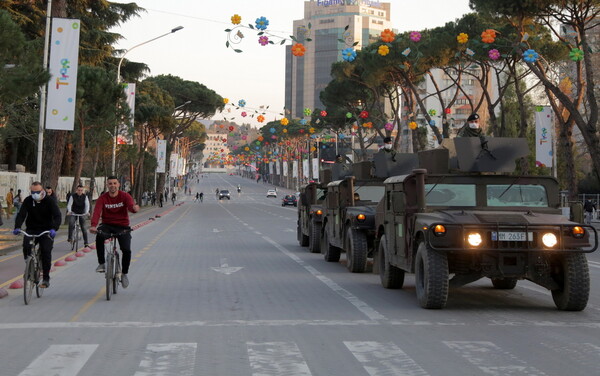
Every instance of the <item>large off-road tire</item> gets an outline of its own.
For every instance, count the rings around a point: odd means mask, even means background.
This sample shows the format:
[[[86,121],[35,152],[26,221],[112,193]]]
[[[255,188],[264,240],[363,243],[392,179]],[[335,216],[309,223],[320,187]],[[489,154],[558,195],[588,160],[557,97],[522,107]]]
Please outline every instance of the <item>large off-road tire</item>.
[[[510,290],[515,288],[517,284],[517,279],[515,278],[491,278],[492,284],[495,289]]]
[[[446,305],[449,287],[449,275],[448,260],[446,254],[436,252],[428,247],[424,242],[420,242],[417,252],[415,263],[415,281],[417,298],[422,308],[433,309],[441,309]]]
[[[341,253],[341,249],[337,247],[333,246],[329,243],[329,236],[326,229],[325,230],[321,239],[321,251],[324,255],[324,259],[328,262],[338,262],[340,258]]]
[[[572,253],[559,256],[558,262],[552,265],[552,277],[556,283],[560,286],[559,289],[552,290],[552,296],[556,306],[559,310],[572,311],[580,311],[586,308],[589,297],[590,285],[589,270],[587,260],[585,254],[581,253]]]
[[[309,242],[309,251],[312,253],[320,253],[321,233],[321,225],[313,221],[311,221],[310,226],[309,233],[310,231]]]
[[[300,246],[305,247],[309,245],[309,236],[303,234],[302,227],[300,220],[298,220],[297,229],[297,238],[299,242]]]
[[[379,272],[381,283],[384,288],[391,289],[399,289],[403,287],[404,280],[405,274],[404,270],[398,268],[390,264],[387,258],[388,257],[387,250],[387,243],[385,235],[382,235],[379,242],[378,253],[378,260],[375,260],[378,262]]]
[[[366,236],[364,232],[359,231],[349,228],[346,235],[346,256],[347,260],[346,264],[348,270],[353,273],[361,273],[366,270],[367,264],[368,245]]]

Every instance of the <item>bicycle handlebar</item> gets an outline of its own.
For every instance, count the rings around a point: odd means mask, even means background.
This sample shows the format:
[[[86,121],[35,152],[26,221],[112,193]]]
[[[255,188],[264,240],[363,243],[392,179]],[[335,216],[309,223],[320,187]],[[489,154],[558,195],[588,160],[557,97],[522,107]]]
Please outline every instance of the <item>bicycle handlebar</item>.
[[[48,234],[51,232],[48,230],[43,232],[37,235],[31,235],[22,230],[19,232],[25,236],[35,238],[40,237],[46,234]]]

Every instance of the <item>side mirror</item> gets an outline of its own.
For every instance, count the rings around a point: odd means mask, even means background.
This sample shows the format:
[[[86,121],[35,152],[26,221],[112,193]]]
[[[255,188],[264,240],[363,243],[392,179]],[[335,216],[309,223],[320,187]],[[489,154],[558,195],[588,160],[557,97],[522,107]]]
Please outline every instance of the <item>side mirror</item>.
[[[391,195],[392,205],[392,209],[394,213],[400,213],[404,212],[405,208],[405,194],[404,192],[400,192],[394,191]]]

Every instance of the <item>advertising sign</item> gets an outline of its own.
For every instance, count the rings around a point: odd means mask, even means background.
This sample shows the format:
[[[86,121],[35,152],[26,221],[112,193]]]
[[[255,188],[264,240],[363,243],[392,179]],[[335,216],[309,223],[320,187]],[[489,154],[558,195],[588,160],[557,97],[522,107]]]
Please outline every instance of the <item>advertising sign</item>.
[[[550,106],[538,106],[535,113],[536,135],[536,166],[541,167],[553,167],[553,132],[554,134],[552,111]]]
[[[165,173],[166,171],[166,153],[167,141],[165,140],[158,140],[157,143],[157,168],[156,172],[159,173]]]

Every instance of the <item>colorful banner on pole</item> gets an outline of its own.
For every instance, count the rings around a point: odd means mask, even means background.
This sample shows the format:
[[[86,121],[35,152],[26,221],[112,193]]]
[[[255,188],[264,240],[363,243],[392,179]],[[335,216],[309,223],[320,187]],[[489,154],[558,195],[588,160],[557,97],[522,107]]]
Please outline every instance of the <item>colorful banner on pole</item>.
[[[159,173],[165,173],[166,171],[166,153],[167,141],[165,140],[158,140],[157,143],[157,167],[156,172]]]
[[[118,144],[121,145],[126,145],[124,144],[133,145],[134,125],[135,96],[136,92],[136,83],[124,83],[123,87],[126,97],[126,103],[129,109],[129,114],[126,122],[120,125],[118,132]]]
[[[76,19],[52,18],[52,33],[50,49],[49,68],[51,78],[48,84],[46,115],[46,129],[61,130],[73,130],[75,113],[77,81],[79,39],[80,29],[80,20]]]
[[[553,132],[554,134],[552,111],[550,106],[538,106],[535,113],[536,135],[536,166],[541,167],[553,167]]]

